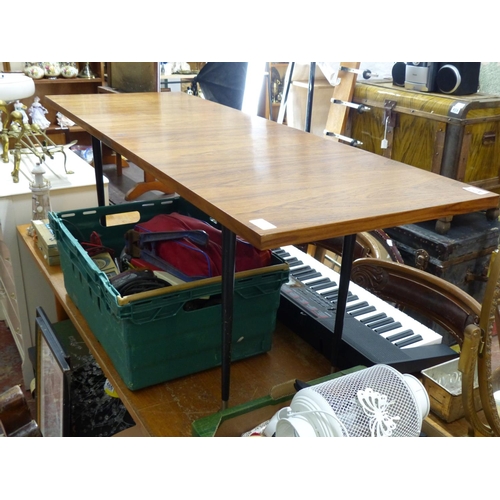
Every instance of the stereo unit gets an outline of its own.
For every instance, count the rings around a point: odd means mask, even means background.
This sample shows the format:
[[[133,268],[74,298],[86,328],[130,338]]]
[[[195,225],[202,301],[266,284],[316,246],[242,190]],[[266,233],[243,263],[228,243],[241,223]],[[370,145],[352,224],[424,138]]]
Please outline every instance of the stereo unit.
[[[452,95],[466,95],[476,93],[479,87],[480,62],[396,62],[392,69],[393,85],[404,86],[406,89],[427,92],[434,92]]]

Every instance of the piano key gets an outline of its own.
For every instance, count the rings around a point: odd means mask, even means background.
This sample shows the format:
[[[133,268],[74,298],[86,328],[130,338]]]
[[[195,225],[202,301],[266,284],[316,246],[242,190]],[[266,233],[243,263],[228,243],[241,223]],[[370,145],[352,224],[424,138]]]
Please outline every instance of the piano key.
[[[394,330],[399,328],[402,326],[400,322],[394,322],[374,329],[374,332],[379,334]]]
[[[367,314],[367,313],[376,311],[375,307],[370,305],[349,312],[350,315],[355,317]]]
[[[412,335],[414,335],[414,334],[413,330],[409,329],[405,329],[407,330],[400,331],[399,333],[392,334],[386,337],[385,338],[391,342],[397,341]]]
[[[412,344],[405,344],[399,347],[405,348],[409,346],[416,347],[441,343],[442,339],[441,335],[428,328],[401,311],[354,283],[349,282],[349,296],[357,295],[360,302],[365,301],[376,309],[376,314],[370,313],[356,316],[355,320],[361,322],[371,329],[382,326],[379,320],[384,324],[395,322],[402,323],[401,331],[411,329],[422,337]],[[338,297],[340,274],[292,245],[280,248],[280,250],[296,258],[295,266],[299,261],[301,265],[308,265],[313,269],[321,273],[324,277],[329,279],[332,283],[318,281],[317,286],[313,285],[309,288],[300,279],[298,280],[312,295],[317,297],[321,300],[325,300],[325,312],[329,307],[326,303],[325,296],[331,296],[333,305]],[[394,334],[400,333],[396,330],[390,331]],[[385,336],[386,332],[378,335]],[[383,313],[385,317],[380,316]]]
[[[312,291],[317,291],[330,287],[330,288],[333,286],[337,286],[335,282],[333,282],[328,278],[325,279],[329,280],[324,283],[315,284],[309,287]]]
[[[363,318],[357,318],[360,322],[365,323],[366,323],[378,320],[387,317],[387,315],[386,314],[382,312],[381,314],[379,311],[379,313]]]
[[[305,281],[311,279],[318,278],[316,277],[321,277],[321,273],[318,272],[313,269],[311,269],[311,270],[307,272],[301,273],[298,275],[292,275],[297,279],[301,281],[301,282],[305,284]]]
[[[369,305],[368,302],[364,301],[354,304],[348,304],[346,307],[346,312],[350,312],[350,311],[358,309],[362,307],[365,307]]]
[[[395,343],[396,346],[401,348],[402,347],[408,346],[414,344],[412,345],[416,345],[419,341],[423,340],[423,339],[421,335],[415,335],[406,339]]]
[[[310,288],[314,285],[324,284],[330,282],[327,277],[326,279],[318,270],[317,275],[317,276],[312,278],[302,279],[301,282],[306,285]]]
[[[371,329],[373,329],[377,327],[392,323],[394,322],[394,318],[387,316],[385,318],[371,322],[370,322],[365,325]]]
[[[295,266],[292,268],[290,268],[290,273],[294,276],[303,272],[311,270],[311,267],[306,264],[302,263],[301,265]]]

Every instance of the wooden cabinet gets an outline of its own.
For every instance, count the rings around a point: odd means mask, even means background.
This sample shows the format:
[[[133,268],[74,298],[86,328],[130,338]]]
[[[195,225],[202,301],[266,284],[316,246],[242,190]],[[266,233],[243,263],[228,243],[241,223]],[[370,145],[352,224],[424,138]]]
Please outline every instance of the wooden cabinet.
[[[100,62],[90,62],[90,68],[95,77],[91,79],[87,78],[66,78],[60,77],[52,79],[46,78],[35,80],[35,95],[21,101],[29,108],[33,102],[35,96],[40,97],[40,102],[47,110],[46,119],[52,123],[46,132],[52,140],[58,144],[65,144],[76,138],[80,142],[89,143],[90,137],[81,128],[76,126],[69,129],[63,129],[59,127],[56,115],[56,111],[47,106],[45,97],[49,95],[78,94],[82,94],[97,93],[98,87],[104,85],[105,81],[104,72],[104,63]],[[78,62],[77,66],[80,71],[86,63]]]

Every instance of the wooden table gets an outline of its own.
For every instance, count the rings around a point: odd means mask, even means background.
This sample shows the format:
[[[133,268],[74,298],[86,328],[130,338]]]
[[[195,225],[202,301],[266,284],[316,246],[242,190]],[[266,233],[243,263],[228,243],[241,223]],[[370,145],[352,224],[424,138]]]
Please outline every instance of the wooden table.
[[[224,254],[222,288],[223,308],[222,402],[225,407],[229,392],[230,343],[232,322],[232,297],[234,285],[234,257],[235,235],[239,235],[261,250],[289,244],[298,244],[346,234],[331,362],[334,366],[341,336],[355,233],[499,207],[499,196],[420,169],[295,129],[218,104],[182,93],[135,93],[49,96],[46,103],[77,123],[92,135],[97,187],[102,171],[101,142],[134,163],[221,223],[223,227]]]
[[[245,114],[237,110],[182,93],[142,93],[138,94],[106,94],[50,96],[46,102],[78,123],[89,133],[151,174],[235,233],[262,249],[344,235],[498,207],[499,195],[485,191],[481,194],[464,190],[466,185],[444,177],[258,117]]]

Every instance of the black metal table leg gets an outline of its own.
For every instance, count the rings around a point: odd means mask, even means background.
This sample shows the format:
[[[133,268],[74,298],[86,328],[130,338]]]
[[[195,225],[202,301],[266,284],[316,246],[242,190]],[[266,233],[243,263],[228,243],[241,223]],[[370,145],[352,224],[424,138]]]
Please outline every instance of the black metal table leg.
[[[222,229],[222,248],[223,252],[222,261],[222,352],[221,385],[222,409],[227,408],[229,398],[230,386],[230,372],[231,358],[234,294],[235,268],[235,257],[236,235],[228,229],[224,227]]]
[[[356,240],[356,234],[344,236],[342,255],[342,261],[340,273],[339,293],[336,312],[334,329],[332,341],[331,362],[334,369],[338,366],[344,321],[348,291],[352,266],[354,251]]]
[[[98,206],[105,206],[105,199],[104,188],[103,173],[102,150],[102,142],[93,136],[92,135],[92,140],[93,160],[95,172],[97,198]]]

